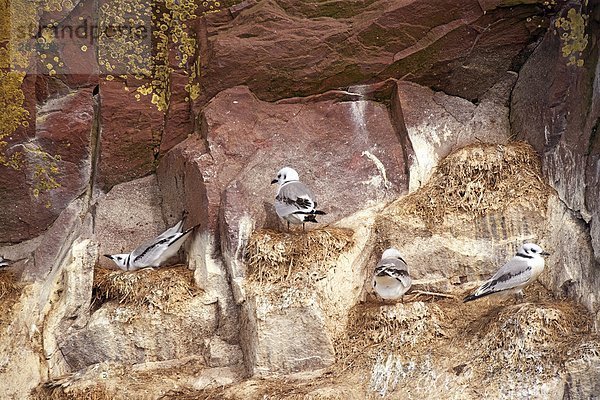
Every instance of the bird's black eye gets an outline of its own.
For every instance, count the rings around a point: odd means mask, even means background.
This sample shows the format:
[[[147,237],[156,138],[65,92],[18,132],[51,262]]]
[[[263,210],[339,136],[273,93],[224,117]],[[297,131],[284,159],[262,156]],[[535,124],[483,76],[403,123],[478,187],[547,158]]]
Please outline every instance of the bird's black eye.
[[[121,257],[115,257],[119,260],[121,260]]]
[[[281,174],[279,174],[278,173],[277,178],[280,178],[281,176]]]

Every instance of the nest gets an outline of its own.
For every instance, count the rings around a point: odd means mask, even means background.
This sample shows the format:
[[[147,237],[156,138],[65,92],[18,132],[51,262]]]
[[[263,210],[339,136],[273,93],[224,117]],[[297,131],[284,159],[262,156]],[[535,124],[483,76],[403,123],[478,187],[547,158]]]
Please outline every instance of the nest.
[[[468,145],[452,153],[440,162],[425,185],[415,192],[401,199],[395,208],[400,214],[417,215],[430,224],[439,224],[449,214],[458,214],[469,217],[479,217],[490,212],[501,212],[513,204],[525,205],[537,210],[545,210],[549,189],[541,177],[541,163],[538,155],[530,145],[524,142],[514,142],[506,145],[488,144]]]
[[[299,233],[286,233],[270,230],[260,230],[253,233],[246,248],[245,259],[248,270],[248,280],[259,284],[306,281],[315,281],[324,277],[329,269],[334,266],[340,254],[353,245],[353,231],[346,229],[326,228]]]
[[[6,297],[10,297],[15,294],[19,291],[19,286],[17,283],[16,275],[9,271],[4,270],[4,271],[0,270],[0,300]]]
[[[96,268],[94,276],[94,287],[95,299],[101,302],[115,300],[122,304],[128,304],[136,307],[151,306],[167,311],[172,304],[193,298],[199,291],[194,282],[194,272],[183,266],[175,266],[173,267],[162,267],[155,270],[147,269],[132,272]]]
[[[109,393],[103,386],[99,385],[82,389],[72,390],[66,390],[61,387],[57,387],[51,388],[40,385],[34,390],[30,396],[31,400],[111,400],[115,399],[115,396]]]
[[[351,367],[363,368],[371,365],[383,354],[401,353],[406,355],[419,346],[446,335],[441,323],[444,318],[444,314],[438,306],[430,303],[415,302],[404,304],[386,305],[372,304],[358,305],[351,310],[345,336],[336,341],[336,352],[344,368]]]
[[[538,304],[525,303],[504,307],[476,324],[474,338],[471,344],[479,355],[474,362],[479,364],[480,370],[486,372],[490,377],[500,373],[526,373],[530,376],[552,376],[556,374],[563,363],[573,351],[573,345],[581,340],[577,338],[590,331],[591,323],[585,311],[568,303]]]

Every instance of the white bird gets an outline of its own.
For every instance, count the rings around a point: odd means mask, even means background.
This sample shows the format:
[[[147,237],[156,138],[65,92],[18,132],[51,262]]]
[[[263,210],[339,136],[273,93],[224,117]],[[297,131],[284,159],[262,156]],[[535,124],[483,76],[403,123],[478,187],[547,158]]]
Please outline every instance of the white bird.
[[[15,261],[2,257],[4,256],[0,256],[0,268],[6,267],[12,264]]]
[[[389,248],[383,252],[381,259],[375,268],[374,275],[372,281],[372,286],[374,290],[379,296],[385,300],[398,300],[410,289],[412,281],[408,271],[408,266],[401,256],[398,250],[394,248]]]
[[[130,253],[126,253],[110,255],[103,255],[110,259],[120,268],[127,271],[131,271],[148,267],[158,267],[176,254],[183,243],[188,236],[198,225],[183,231],[183,226],[185,217],[174,226],[168,229],[155,238],[145,242],[139,246]]]
[[[483,284],[472,294],[464,298],[464,302],[471,301],[486,296],[496,294],[510,294],[515,293],[523,295],[522,291],[525,287],[533,282],[543,271],[545,263],[543,256],[550,255],[539,246],[533,243],[526,243],[520,247],[514,257],[501,267],[495,275]]]
[[[271,184],[278,183],[278,189],[275,201],[275,208],[278,216],[286,220],[288,228],[290,223],[297,224],[302,224],[303,228],[305,222],[318,222],[315,217],[317,215],[325,215],[326,213],[316,209],[317,205],[316,198],[310,189],[300,181],[298,173],[293,169],[289,167],[284,167],[277,173],[277,178],[272,180]]]

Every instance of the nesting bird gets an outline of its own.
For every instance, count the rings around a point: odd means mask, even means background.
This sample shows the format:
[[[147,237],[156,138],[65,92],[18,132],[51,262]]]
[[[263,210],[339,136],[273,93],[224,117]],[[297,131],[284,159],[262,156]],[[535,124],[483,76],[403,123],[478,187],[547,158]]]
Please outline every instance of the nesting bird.
[[[496,274],[482,285],[472,294],[464,298],[464,302],[471,301],[488,295],[505,294],[509,294],[514,293],[523,295],[522,290],[534,281],[543,271],[545,263],[543,256],[550,255],[539,246],[533,243],[527,243],[519,247],[515,256],[500,268]]]
[[[411,278],[408,272],[408,268],[406,263],[401,256],[398,250],[394,248],[389,248],[383,252],[381,259],[375,268],[374,275],[372,281],[372,286],[374,290],[379,296],[385,300],[398,300],[411,288]]]
[[[131,271],[148,267],[157,267],[161,265],[176,254],[181,246],[189,235],[198,225],[183,231],[185,217],[174,226],[168,229],[155,238],[146,242],[139,246],[130,253],[117,254],[104,256],[112,260],[120,268],[127,271]]]
[[[287,222],[287,226],[289,231],[289,224],[302,224],[304,230],[305,222],[310,222],[317,223],[315,215],[325,215],[326,213],[316,209],[317,205],[316,198],[310,189],[300,181],[298,173],[293,169],[289,167],[284,167],[277,173],[277,178],[272,180],[271,184],[278,183],[278,188],[275,200],[275,207],[277,214]]]
[[[0,256],[0,268],[7,267],[13,263],[15,261],[2,257],[4,256]]]

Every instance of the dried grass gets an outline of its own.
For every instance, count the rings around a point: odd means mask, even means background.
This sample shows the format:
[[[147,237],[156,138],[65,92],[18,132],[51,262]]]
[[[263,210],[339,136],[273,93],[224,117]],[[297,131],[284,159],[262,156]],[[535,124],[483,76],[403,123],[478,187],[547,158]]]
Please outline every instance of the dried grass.
[[[294,282],[299,285],[301,281],[306,283],[318,280],[324,277],[329,269],[335,264],[339,255],[353,244],[353,231],[347,229],[329,228],[323,228],[300,233],[288,233],[269,230],[260,230],[253,233],[246,248],[245,259],[248,270],[247,279],[252,286],[257,285]]]
[[[201,290],[194,284],[194,273],[185,266],[175,266],[173,267],[162,267],[155,270],[144,269],[137,271],[121,271],[96,268],[94,276],[94,291],[96,300],[102,302],[113,300],[138,307],[153,306],[167,312],[173,304],[193,298]]]
[[[489,377],[495,377],[500,373],[525,373],[538,376],[552,376],[556,374],[564,362],[573,352],[574,343],[581,342],[582,336],[591,332],[591,322],[589,316],[581,307],[568,303],[553,302],[545,304],[525,303],[504,307],[477,322],[472,328],[473,334],[471,345],[477,355],[473,363]]]
[[[0,270],[0,301],[5,297],[10,297],[15,294],[20,290],[20,286],[18,283],[16,275],[12,272],[7,270]]]
[[[531,146],[524,142],[514,142],[506,145],[492,144],[476,144],[466,146],[450,154],[440,162],[425,185],[415,192],[401,199],[394,208],[395,212],[404,215],[417,215],[430,225],[442,223],[448,214],[459,214],[470,218],[479,217],[490,212],[500,212],[515,203],[538,210],[545,210],[550,189],[542,179],[540,158]]]
[[[81,389],[77,389],[69,390],[68,388],[56,387],[51,388],[41,385],[34,390],[30,396],[30,400],[112,400],[116,398],[107,391],[103,385],[96,385],[92,387],[88,387]]]
[[[406,354],[416,351],[421,346],[438,338],[445,337],[446,333],[442,327],[441,321],[446,317],[440,307],[432,303],[415,302],[390,305],[368,304],[359,304],[352,309],[349,316],[349,324],[346,330],[346,335],[337,339],[335,345],[340,367],[344,370],[350,368],[369,369],[381,354],[390,354],[398,352]]]

